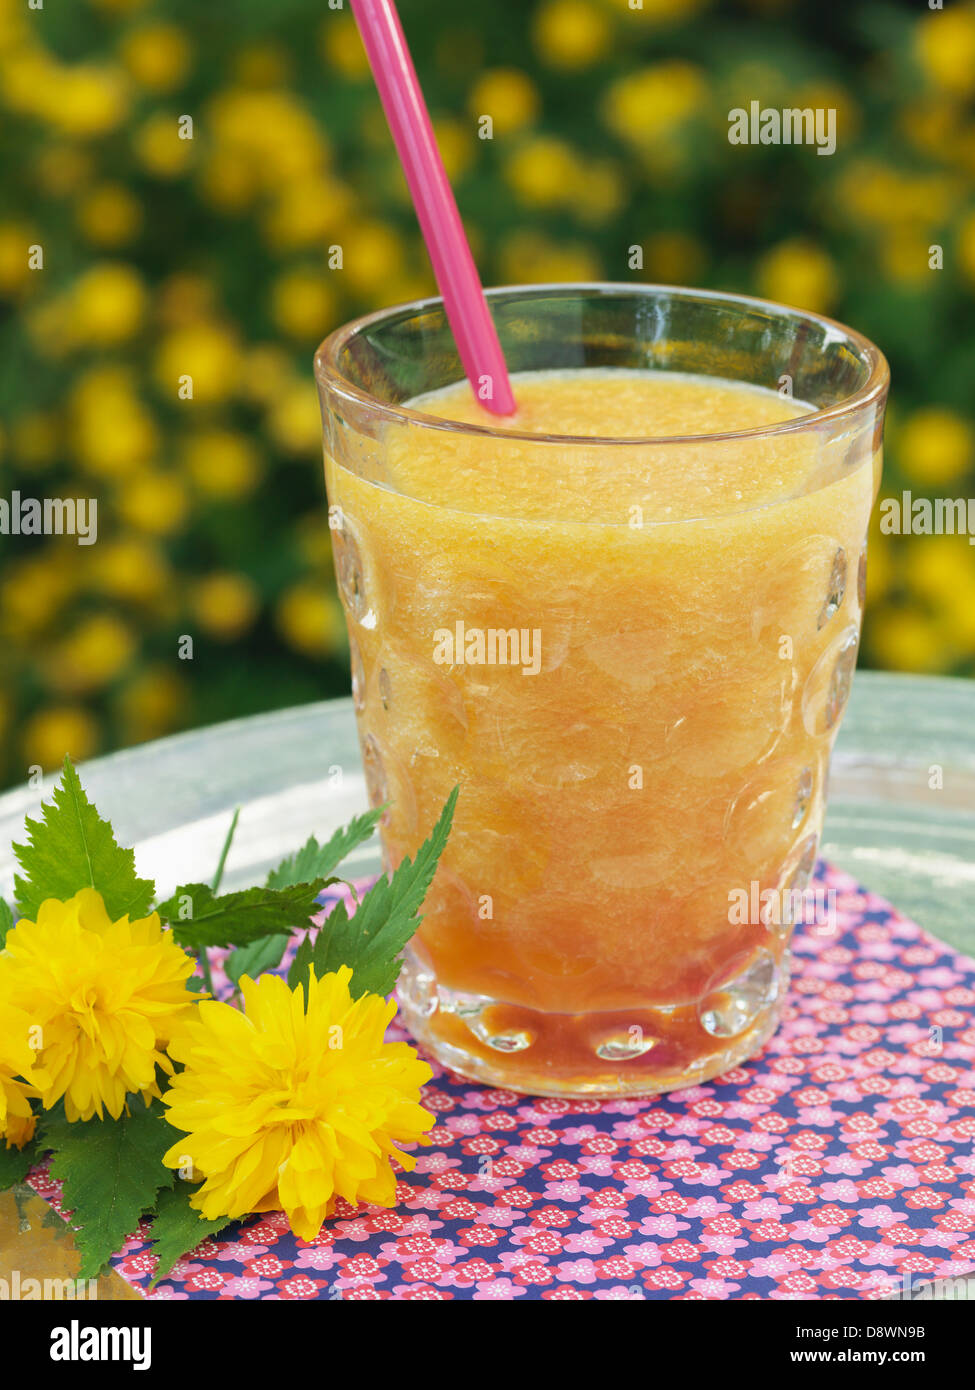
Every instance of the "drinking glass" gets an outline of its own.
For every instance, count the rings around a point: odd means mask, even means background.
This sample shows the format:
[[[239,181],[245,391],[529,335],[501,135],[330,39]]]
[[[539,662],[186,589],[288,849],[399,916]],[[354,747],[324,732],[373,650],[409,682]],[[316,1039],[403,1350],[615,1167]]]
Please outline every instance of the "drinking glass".
[[[403,966],[397,997],[419,1043],[459,1074],[517,1091],[556,1096],[643,1094],[699,1084],[754,1055],[774,1031],[788,985],[790,932],[806,907],[822,822],[829,758],[856,664],[864,590],[867,527],[879,480],[887,363],[864,337],[823,317],[751,298],[672,287],[600,284],[507,288],[487,292],[517,396],[521,374],[595,368],[661,371],[772,389],[811,408],[777,425],[648,439],[531,434],[486,413],[478,425],[439,418],[420,396],[463,379],[440,299],[374,313],[332,333],[316,355],[335,568],[347,622],[362,759],[372,805],[388,803],[380,828],[387,871],[418,850],[454,785],[461,787],[453,829]],[[682,507],[687,476],[713,480]],[[828,933],[828,912],[810,929]],[[448,474],[470,485],[444,489]]]

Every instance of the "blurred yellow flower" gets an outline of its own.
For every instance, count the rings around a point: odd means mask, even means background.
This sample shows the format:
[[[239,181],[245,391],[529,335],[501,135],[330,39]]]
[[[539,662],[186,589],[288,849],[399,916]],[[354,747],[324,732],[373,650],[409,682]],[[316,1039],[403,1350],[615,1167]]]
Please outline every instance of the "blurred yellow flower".
[[[704,112],[709,97],[706,76],[697,66],[682,60],[669,60],[628,74],[613,81],[607,89],[604,100],[604,115],[609,128],[622,139],[639,148],[653,147],[668,139],[690,120]]]
[[[346,231],[355,209],[356,199],[351,189],[324,173],[285,185],[276,191],[262,218],[262,225],[267,243],[276,250],[287,252],[302,248],[327,246],[329,236],[334,236],[336,245],[345,241]]]
[[[283,46],[266,38],[243,45],[234,55],[234,73],[237,80],[243,87],[258,88],[280,87],[289,81],[293,66],[291,56]]]
[[[628,188],[626,177],[620,165],[610,160],[592,160],[580,165],[569,189],[569,205],[579,220],[591,225],[601,225],[615,217],[627,200]]]
[[[260,604],[259,595],[255,585],[245,574],[225,572],[211,574],[197,581],[191,588],[191,607],[193,615],[205,632],[221,641],[234,641],[251,627],[258,613]]]
[[[29,248],[37,243],[37,233],[24,223],[2,222],[0,226],[0,295],[20,289],[34,273],[29,266]]]
[[[7,103],[14,111],[42,120],[60,134],[77,139],[93,138],[107,134],[125,120],[129,107],[129,85],[125,74],[118,69],[104,64],[79,64],[74,66],[58,63],[47,52],[37,51],[23,53],[6,68],[4,90]]]
[[[501,250],[502,277],[505,283],[553,283],[597,280],[601,278],[601,264],[595,249],[584,244],[560,238],[557,242],[537,232],[526,231],[513,233],[503,244]]]
[[[129,31],[122,39],[119,47],[123,64],[133,79],[144,88],[155,93],[170,92],[182,82],[188,70],[190,58],[190,44],[185,34],[173,24],[157,22]]]
[[[343,274],[353,292],[364,295],[383,287],[390,278],[401,272],[403,261],[403,248],[401,240],[393,229],[379,222],[358,222],[349,226],[344,237]]]
[[[305,581],[292,586],[278,601],[275,614],[276,624],[284,639],[292,648],[307,656],[318,658],[341,650],[346,639],[344,618],[338,600],[323,587],[316,583]]]
[[[346,79],[355,80],[366,80],[369,75],[369,65],[353,15],[336,11],[328,15],[321,25],[320,36],[322,54],[328,64]]]
[[[158,112],[146,120],[135,132],[132,138],[134,153],[141,164],[151,175],[166,179],[177,177],[187,169],[194,157],[196,138],[182,138],[180,133],[179,114]]]
[[[185,683],[175,672],[164,666],[156,664],[146,667],[125,684],[118,696],[114,706],[121,725],[121,741],[125,744],[145,741],[162,736],[180,724],[188,707],[188,693]]]
[[[24,724],[21,740],[22,755],[27,766],[37,765],[48,770],[60,767],[67,753],[75,763],[88,759],[98,748],[100,741],[100,728],[94,716],[81,706],[60,704],[47,707],[30,716]]]
[[[218,93],[208,108],[209,133],[219,159],[227,156],[246,159],[249,163],[257,186],[269,190],[296,180],[320,173],[328,159],[328,148],[322,129],[309,112],[289,91],[228,88]]]
[[[321,341],[335,324],[335,298],[327,278],[328,271],[297,267],[280,274],[271,286],[271,313],[273,321],[282,332],[299,342],[314,345]]]
[[[214,282],[201,275],[179,272],[167,277],[159,286],[156,297],[156,316],[161,324],[168,328],[181,328],[215,316],[216,308],[216,295]]]
[[[267,427],[274,442],[288,452],[311,455],[320,452],[322,436],[322,424],[317,392],[313,382],[298,379],[289,384],[270,406],[267,417]]]
[[[945,642],[937,623],[932,617],[916,608],[886,605],[869,615],[870,650],[884,668],[900,671],[923,673],[939,670],[946,654]]]
[[[885,274],[891,281],[909,286],[922,284],[932,272],[929,267],[929,241],[917,232],[909,229],[896,229],[883,239],[880,246],[881,260]]]
[[[522,140],[505,161],[505,177],[518,199],[528,207],[549,208],[563,205],[571,196],[571,188],[577,184],[581,164],[575,153],[567,143],[553,136],[537,135]]]
[[[57,644],[46,663],[49,688],[59,694],[73,696],[89,694],[112,682],[126,667],[134,656],[137,644],[131,629],[114,613],[102,612],[83,618],[71,633]]]
[[[127,477],[150,460],[157,449],[157,433],[153,418],[138,397],[134,372],[130,369],[116,366],[98,366],[87,370],[77,377],[68,400],[69,432],[78,460],[89,473],[104,477]]]
[[[159,537],[172,535],[180,529],[189,511],[189,502],[184,484],[176,474],[153,471],[144,472],[121,484],[116,501],[116,507],[121,518],[136,530]]]
[[[155,360],[155,375],[160,388],[170,399],[206,403],[221,402],[234,391],[239,371],[237,340],[232,331],[218,323],[199,322],[175,329],[164,336],[159,345]],[[191,385],[192,397],[185,394]]]
[[[542,58],[552,67],[568,70],[579,70],[599,61],[605,55],[610,39],[610,25],[605,13],[589,0],[547,0],[536,14],[533,25],[534,44]]]
[[[103,183],[94,187],[84,195],[78,206],[77,219],[79,227],[90,242],[99,247],[114,248],[125,245],[138,233],[142,224],[142,209],[140,203],[128,189],[117,183]]]
[[[803,238],[795,238],[780,243],[761,256],[757,270],[757,280],[760,292],[764,297],[811,312],[827,312],[832,306],[839,292],[838,277],[834,263],[827,253],[813,243]]]
[[[68,326],[73,342],[98,347],[112,346],[130,338],[140,327],[146,307],[147,295],[142,279],[132,266],[121,262],[102,262],[83,272],[72,288],[68,302]]]
[[[918,20],[916,33],[917,55],[924,74],[933,85],[956,97],[966,98],[975,93],[975,7],[963,4],[954,4],[943,10],[925,14]]]
[[[896,434],[896,455],[902,471],[909,483],[936,485],[958,481],[965,476],[975,460],[975,433],[972,423],[947,408],[932,406],[919,409],[910,415]]]
[[[946,610],[953,607],[957,598],[960,610],[972,606],[975,624],[975,551],[965,535],[942,535],[935,537],[914,537],[902,538],[900,543],[904,550],[904,568],[910,593],[926,598],[936,609]]]
[[[0,587],[0,630],[5,632],[7,640],[32,638],[49,625],[74,589],[74,569],[60,557],[42,551],[15,565],[5,559],[3,583]]]
[[[120,601],[142,604],[153,603],[172,584],[172,575],[166,556],[156,543],[144,537],[130,535],[100,542],[94,549],[89,566],[90,583],[94,591]]]
[[[260,461],[255,446],[245,435],[224,429],[204,430],[191,437],[186,443],[184,457],[186,470],[200,495],[220,501],[235,501],[249,496],[258,485],[261,475]]]
[[[468,108],[475,121],[486,114],[492,118],[494,136],[502,136],[512,133],[533,122],[537,116],[540,105],[538,90],[527,74],[515,68],[496,68],[484,72],[475,83],[469,95]]]

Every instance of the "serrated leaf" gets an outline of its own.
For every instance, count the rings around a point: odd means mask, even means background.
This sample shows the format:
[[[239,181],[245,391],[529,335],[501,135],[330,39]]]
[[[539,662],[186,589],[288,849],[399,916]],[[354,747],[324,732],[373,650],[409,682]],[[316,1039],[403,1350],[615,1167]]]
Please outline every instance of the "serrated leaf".
[[[156,1267],[148,1286],[150,1291],[169,1273],[177,1261],[194,1250],[207,1237],[216,1234],[234,1223],[226,1217],[211,1221],[202,1218],[199,1212],[190,1206],[189,1200],[195,1188],[181,1180],[175,1187],[160,1194],[150,1234],[151,1251],[157,1258]]]
[[[218,896],[205,884],[183,885],[158,909],[162,917],[170,923],[175,938],[181,945],[195,951],[211,947],[245,945],[272,933],[290,933],[293,929],[307,926],[309,917],[318,909],[317,896],[334,880],[316,879],[311,882],[276,890],[260,886]]]
[[[394,988],[401,966],[400,953],[420,924],[419,912],[449,835],[459,788],[454,787],[435,826],[413,861],[405,857],[389,879],[383,877],[367,892],[350,920],[344,902],[339,902],[323,924],[313,943],[307,937],[298,949],[287,980],[291,989],[307,981],[309,965],[314,966],[316,977],[345,965],[353,969],[350,992],[355,999],[368,992],[386,995]]]
[[[0,898],[0,950],[3,950],[7,934],[11,930],[14,925],[14,918],[11,909],[4,899]]]
[[[224,964],[225,973],[236,987],[242,976],[247,975],[254,979],[264,971],[271,970],[279,965],[290,940],[290,933],[263,936],[249,945],[242,946],[233,951]]]
[[[329,876],[355,848],[371,837],[384,808],[379,807],[356,817],[338,831],[322,846],[313,835],[296,854],[287,858],[267,875],[267,887],[278,890]],[[252,978],[279,965],[290,940],[290,933],[263,937],[234,951],[224,964],[226,974],[236,986],[245,973]]]
[[[36,1140],[32,1140],[21,1149],[10,1148],[0,1139],[0,1192],[23,1180],[30,1169],[39,1159]]]
[[[355,848],[369,839],[374,832],[385,807],[379,807],[356,817],[338,831],[322,846],[313,835],[296,854],[286,859],[267,876],[267,887],[280,889],[295,884],[308,882],[315,878],[329,876]]]
[[[136,876],[133,850],[118,846],[111,824],[100,817],[86,795],[70,759],[66,758],[62,775],[51,802],[43,804],[41,821],[26,820],[28,843],[12,847],[24,873],[15,880],[16,901],[21,914],[35,920],[41,903],[48,898],[69,899],[85,887],[93,887],[101,894],[110,917],[115,921],[127,914],[134,919],[148,914],[155,892],[153,883]]]
[[[70,1220],[82,1259],[77,1278],[94,1278],[137,1226],[142,1215],[154,1205],[158,1191],[172,1186],[174,1174],[162,1164],[162,1157],[172,1142],[172,1128],[166,1123],[159,1100],[147,1108],[139,1097],[130,1099],[131,1115],[72,1123],[62,1116],[46,1116],[40,1142],[54,1150],[50,1172],[62,1182],[64,1207],[72,1212]]]

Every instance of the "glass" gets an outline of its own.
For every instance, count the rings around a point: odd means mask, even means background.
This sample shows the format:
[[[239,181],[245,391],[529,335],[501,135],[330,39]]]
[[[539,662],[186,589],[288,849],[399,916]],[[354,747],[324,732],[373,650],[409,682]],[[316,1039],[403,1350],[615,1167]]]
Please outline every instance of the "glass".
[[[793,419],[757,428],[647,439],[522,433],[499,419],[476,425],[439,418],[408,402],[463,377],[438,299],[375,314],[335,332],[317,353],[335,570],[349,628],[353,694],[370,801],[389,804],[381,829],[386,869],[418,848],[455,783],[462,787],[453,830],[397,991],[408,1026],[438,1060],[475,1079],[538,1095],[645,1094],[700,1083],[753,1055],[773,1033],[789,976],[789,939],[816,856],[830,755],[857,659],[869,514],[878,488],[887,363],[864,338],[828,320],[749,298],[666,287],[595,285],[492,290],[491,307],[512,373],[601,368],[675,372],[775,390],[813,408]],[[539,669],[519,672],[497,645],[494,664],[446,661],[436,645],[462,621],[466,634],[541,634]],[[737,478],[741,487],[685,492],[686,477]],[[470,488],[449,488],[444,480],[473,477]]]

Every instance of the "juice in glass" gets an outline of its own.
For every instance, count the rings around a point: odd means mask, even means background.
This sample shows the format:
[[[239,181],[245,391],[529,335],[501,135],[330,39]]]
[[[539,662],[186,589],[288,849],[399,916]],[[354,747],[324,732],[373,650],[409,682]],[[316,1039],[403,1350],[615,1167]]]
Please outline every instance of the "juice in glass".
[[[408,395],[366,429],[354,402],[337,403],[326,382],[326,472],[338,582],[349,624],[354,696],[370,799],[390,804],[381,830],[387,867],[417,850],[454,784],[461,788],[453,830],[405,964],[399,996],[409,1027],[438,1057],[465,1075],[537,1094],[647,1093],[701,1082],[754,1053],[773,1031],[789,977],[790,900],[809,880],[821,826],[828,759],[856,661],[868,521],[879,478],[879,406],[823,423],[830,408],[774,387],[729,351],[648,353],[637,328],[648,301],[629,288],[614,309],[630,327],[630,351],[557,353],[546,334],[528,339],[530,366],[512,376],[519,412],[499,423],[456,380]],[[593,328],[567,312],[581,350]],[[581,291],[562,290],[556,320]],[[767,911],[772,893],[787,909]],[[519,366],[518,340],[505,351]]]

